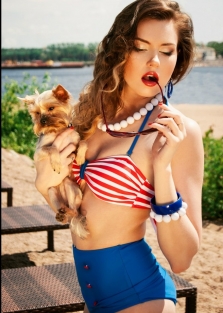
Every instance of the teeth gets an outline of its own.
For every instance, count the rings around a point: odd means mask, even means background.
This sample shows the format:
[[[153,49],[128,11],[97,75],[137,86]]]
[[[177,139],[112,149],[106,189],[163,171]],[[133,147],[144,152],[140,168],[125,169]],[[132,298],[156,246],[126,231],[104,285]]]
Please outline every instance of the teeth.
[[[146,74],[148,75],[144,75],[143,78],[145,80],[150,81],[148,82],[153,82],[158,83],[159,78],[155,75],[151,74]]]
[[[152,76],[144,76],[143,78],[146,80],[150,80],[151,77],[154,77]]]

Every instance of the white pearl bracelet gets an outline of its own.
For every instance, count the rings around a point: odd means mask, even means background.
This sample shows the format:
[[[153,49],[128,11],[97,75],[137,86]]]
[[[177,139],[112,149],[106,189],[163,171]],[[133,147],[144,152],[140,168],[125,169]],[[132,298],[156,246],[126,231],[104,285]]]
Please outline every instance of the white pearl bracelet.
[[[182,207],[176,212],[170,215],[169,214],[165,215],[156,214],[151,208],[150,217],[154,219],[155,219],[156,223],[157,221],[158,223],[164,221],[162,222],[168,223],[172,220],[176,221],[177,220],[182,216],[186,215],[186,211],[188,206],[187,207],[187,203],[182,201]]]

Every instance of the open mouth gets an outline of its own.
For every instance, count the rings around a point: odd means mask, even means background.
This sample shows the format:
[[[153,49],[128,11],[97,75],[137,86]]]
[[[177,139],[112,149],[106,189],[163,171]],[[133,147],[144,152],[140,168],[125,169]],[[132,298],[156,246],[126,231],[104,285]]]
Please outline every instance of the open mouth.
[[[146,86],[150,86],[151,87],[156,85],[159,80],[159,77],[157,73],[153,71],[151,71],[147,72],[144,76],[143,74],[142,81]]]

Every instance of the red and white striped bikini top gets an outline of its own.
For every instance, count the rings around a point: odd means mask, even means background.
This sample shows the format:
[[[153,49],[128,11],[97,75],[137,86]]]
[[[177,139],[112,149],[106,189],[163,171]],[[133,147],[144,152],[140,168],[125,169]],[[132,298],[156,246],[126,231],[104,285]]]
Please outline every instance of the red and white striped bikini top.
[[[126,155],[119,155],[102,158],[91,161],[87,161],[79,167],[74,160],[72,167],[74,176],[78,184],[84,179],[94,194],[100,199],[107,202],[134,208],[147,209],[151,209],[150,203],[151,199],[154,195],[154,188],[148,181],[143,173],[139,169],[130,157],[134,149],[139,138],[138,134],[134,139]],[[139,129],[140,132],[144,127],[147,122],[152,111],[148,111]]]
[[[152,186],[141,171],[137,167],[130,157],[129,155],[120,155],[116,156],[112,156],[91,161],[86,161],[82,166],[78,166],[74,160],[72,168],[75,179],[79,185],[82,179],[84,179],[94,194],[100,199],[109,203],[132,207],[133,208],[150,209],[150,201],[154,194],[154,190]]]

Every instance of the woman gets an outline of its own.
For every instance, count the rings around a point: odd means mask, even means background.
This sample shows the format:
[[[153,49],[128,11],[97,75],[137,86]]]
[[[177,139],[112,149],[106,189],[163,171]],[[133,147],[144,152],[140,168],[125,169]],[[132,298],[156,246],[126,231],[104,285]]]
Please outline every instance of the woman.
[[[116,18],[112,27],[101,43],[95,64],[93,79],[81,94],[79,102],[75,108],[74,123],[81,136],[87,140],[88,148],[86,155],[87,162],[80,168],[73,162],[73,175],[78,182],[86,181],[80,211],[85,216],[89,234],[86,240],[72,234],[74,258],[80,285],[86,304],[84,312],[98,312],[108,313],[121,312],[131,313],[135,312],[170,313],[175,312],[176,290],[170,277],[155,259],[148,244],[144,240],[147,219],[150,218],[156,230],[160,248],[168,261],[173,272],[178,273],[187,269],[199,248],[202,227],[201,216],[201,195],[203,176],[203,149],[201,132],[196,122],[188,118],[170,105],[162,96],[162,91],[166,85],[169,97],[172,90],[172,83],[180,81],[189,68],[193,59],[193,25],[189,16],[181,12],[177,2],[162,0],[138,0],[127,6]],[[48,159],[36,163],[37,170],[36,187],[50,204],[47,194],[47,189],[60,183],[69,172],[68,168],[72,161],[68,156],[76,148],[71,144],[65,147],[64,139],[72,129],[68,129],[55,140],[55,145],[60,147],[63,170],[59,175],[52,172]],[[138,132],[137,137],[131,132]]]

